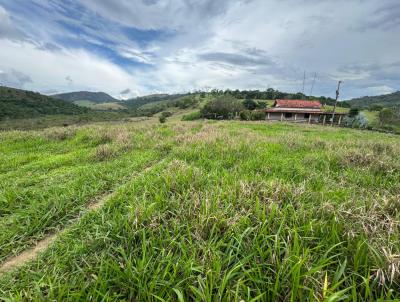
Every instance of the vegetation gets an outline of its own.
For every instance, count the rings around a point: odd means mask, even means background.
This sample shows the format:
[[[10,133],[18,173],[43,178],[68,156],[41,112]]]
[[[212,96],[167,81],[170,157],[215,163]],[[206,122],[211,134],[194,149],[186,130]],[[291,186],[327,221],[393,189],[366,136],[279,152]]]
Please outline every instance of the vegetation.
[[[393,122],[394,118],[395,118],[394,111],[390,108],[384,108],[380,111],[379,116],[379,120],[381,125],[384,126],[385,124],[389,124],[389,123]]]
[[[360,97],[362,98],[357,98],[347,101],[350,105],[356,107],[364,109],[372,108],[370,109],[375,110],[373,106],[388,107],[399,106],[400,104],[400,91],[397,91],[397,92],[389,94],[370,97],[371,96]]]
[[[242,103],[238,100],[231,96],[227,95],[228,96],[221,96],[217,97],[211,101],[210,101],[201,109],[201,113],[204,118],[213,119],[233,119],[243,108]]]
[[[40,129],[57,126],[62,126],[81,125],[94,122],[112,121],[120,123],[126,121],[148,119],[144,117],[138,117],[134,114],[126,112],[117,111],[113,112],[109,111],[93,111],[91,110],[86,113],[74,115],[49,115],[35,118],[15,119],[7,119],[0,121],[0,130],[21,130]]]
[[[393,300],[400,298],[400,206],[399,202],[400,182],[400,144],[397,136],[349,129],[294,124],[226,121],[179,122],[172,116],[169,123],[161,125],[154,119],[141,123],[111,124],[47,129],[43,131],[5,132],[0,134],[0,210],[0,263],[60,229],[65,229],[42,255],[22,268],[0,275],[0,300],[114,301],[187,300],[205,301],[308,300],[330,301]],[[103,199],[105,205],[92,211],[90,205]]]
[[[113,103],[118,102],[118,100],[107,94],[103,92],[102,92],[77,91],[79,92],[74,92],[59,94],[53,95],[52,97],[66,101],[71,102],[88,101],[98,104],[103,103]]]
[[[247,110],[245,110],[240,112],[239,116],[241,120],[249,121],[251,120],[255,121],[260,120],[265,120],[266,117],[266,113],[263,111],[257,110],[253,111]]]
[[[89,112],[88,108],[83,108],[67,102],[51,98],[34,92],[23,90],[0,86],[0,121],[5,119],[30,118],[48,115],[64,114],[75,115]]]
[[[164,111],[164,113],[163,111],[159,117],[159,122],[161,123],[165,123],[168,117],[172,116],[172,113],[167,111]]]
[[[191,121],[198,120],[202,118],[202,115],[200,111],[194,111],[189,114],[183,115],[182,120],[183,121]]]
[[[125,101],[126,106],[131,109],[137,109],[147,104],[163,102],[164,103],[172,102],[179,98],[187,96],[184,94],[171,94],[173,95],[165,94],[153,94],[155,95],[151,95],[140,97],[135,98]],[[166,109],[166,106],[165,108],[162,109]]]
[[[94,110],[127,110],[127,108],[123,102],[97,103],[91,101],[85,100],[82,100],[78,101],[74,101],[73,103],[77,105],[87,107]]]
[[[322,104],[327,105],[334,105],[335,99],[323,96],[318,97],[314,96],[307,96],[304,94],[299,92],[297,93],[289,93],[276,90],[272,88],[267,88],[269,89],[263,91],[259,90],[228,90],[222,90],[214,89],[209,93],[213,96],[229,95],[238,99],[253,100],[264,100],[287,99],[304,99],[313,100],[318,99]],[[350,105],[346,102],[340,102],[341,107],[350,107]]]

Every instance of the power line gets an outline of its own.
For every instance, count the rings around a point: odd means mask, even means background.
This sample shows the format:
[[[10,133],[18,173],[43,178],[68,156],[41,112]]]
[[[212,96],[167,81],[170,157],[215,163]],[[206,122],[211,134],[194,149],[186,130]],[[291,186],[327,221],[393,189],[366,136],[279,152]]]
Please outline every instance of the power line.
[[[308,95],[312,96],[313,90],[315,83],[317,75],[316,71],[314,74],[314,76],[310,92],[310,94]]]
[[[304,97],[305,87],[306,72],[307,71],[304,71],[303,80],[303,87],[302,92],[303,96],[301,97]]]

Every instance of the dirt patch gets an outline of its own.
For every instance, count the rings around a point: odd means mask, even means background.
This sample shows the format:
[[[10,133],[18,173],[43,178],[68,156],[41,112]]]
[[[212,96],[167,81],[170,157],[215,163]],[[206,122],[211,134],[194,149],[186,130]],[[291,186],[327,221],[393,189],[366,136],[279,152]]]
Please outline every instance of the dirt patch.
[[[19,255],[10,257],[0,264],[0,275],[7,272],[11,270],[22,266],[28,262],[37,258],[37,256],[48,248],[62,233],[67,231],[70,227],[65,228],[65,229],[58,232],[49,234],[43,239],[39,241],[35,246],[28,249],[20,253]],[[86,210],[90,212],[91,211],[95,211],[99,209],[110,199],[116,194],[117,190],[112,192],[101,195],[96,199],[92,202],[87,205]],[[125,183],[129,183],[132,179],[138,177],[138,176],[147,172],[151,169],[158,163],[162,162],[163,160],[155,163],[152,163],[140,172],[136,174]],[[71,225],[77,223],[82,216],[76,218],[71,220]]]
[[[37,245],[29,249],[24,251],[20,254],[14,257],[11,257],[6,260],[0,267],[0,274],[4,273],[11,270],[12,269],[19,267],[31,260],[35,259],[38,255],[40,253],[43,251],[57,238],[58,234],[54,232],[54,234],[49,235],[44,239],[38,242]]]

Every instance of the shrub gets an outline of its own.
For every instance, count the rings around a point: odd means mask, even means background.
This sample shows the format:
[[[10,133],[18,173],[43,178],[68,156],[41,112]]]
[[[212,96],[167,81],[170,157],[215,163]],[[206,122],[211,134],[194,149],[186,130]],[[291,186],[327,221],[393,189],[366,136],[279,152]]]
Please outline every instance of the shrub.
[[[191,121],[201,119],[202,116],[200,111],[197,111],[193,112],[189,114],[185,115],[182,117],[182,121]]]
[[[251,120],[265,120],[266,116],[266,113],[263,111],[254,111],[252,112],[251,113]]]
[[[162,115],[159,117],[159,122],[161,123],[165,123],[166,121],[166,117]]]
[[[112,158],[115,154],[115,152],[113,148],[108,144],[103,144],[105,145],[100,145],[96,150],[95,156],[97,160],[102,161]]]
[[[381,126],[382,126],[391,122],[393,122],[392,121],[394,117],[394,111],[390,108],[383,108],[379,113],[379,119]]]
[[[374,105],[370,105],[368,108],[369,111],[381,111],[383,108],[384,107],[378,104],[372,104]]]
[[[241,120],[245,120],[247,121],[251,119],[251,111],[247,110],[244,110],[240,112],[239,115],[239,116]]]
[[[220,96],[213,100],[209,102],[202,108],[201,113],[204,118],[213,119],[233,119],[237,113],[243,110],[243,106],[241,102],[235,98],[229,95],[223,95],[225,96]]]
[[[350,109],[349,112],[349,117],[354,117],[358,115],[359,113],[359,108],[356,108],[354,107]]]
[[[344,125],[348,127],[361,128],[366,128],[368,125],[368,120],[365,115],[362,112],[355,116],[350,116],[350,115],[344,118],[343,122],[343,126]]]
[[[263,101],[258,101],[257,106],[257,108],[262,109],[268,108],[267,107],[267,102]]]
[[[243,105],[246,109],[251,110],[252,110],[256,109],[257,105],[257,104],[254,100],[250,99],[247,99],[243,101]]]
[[[168,117],[172,116],[172,113],[168,111],[165,111],[161,113],[161,115],[167,118]]]
[[[187,96],[179,99],[175,101],[175,106],[181,109],[187,109],[187,108],[195,106],[197,104],[197,100],[192,96],[192,97]]]

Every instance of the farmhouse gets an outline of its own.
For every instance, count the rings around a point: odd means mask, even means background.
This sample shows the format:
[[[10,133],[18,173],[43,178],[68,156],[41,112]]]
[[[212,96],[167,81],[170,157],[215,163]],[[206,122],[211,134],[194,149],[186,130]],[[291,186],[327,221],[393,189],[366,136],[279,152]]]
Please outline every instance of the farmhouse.
[[[319,101],[302,100],[283,100],[279,99],[274,102],[272,107],[265,110],[267,120],[290,121],[302,122],[315,123],[332,123],[333,112],[328,112],[324,111],[322,106]],[[340,125],[342,118],[345,114],[343,113],[335,113],[334,123]]]

